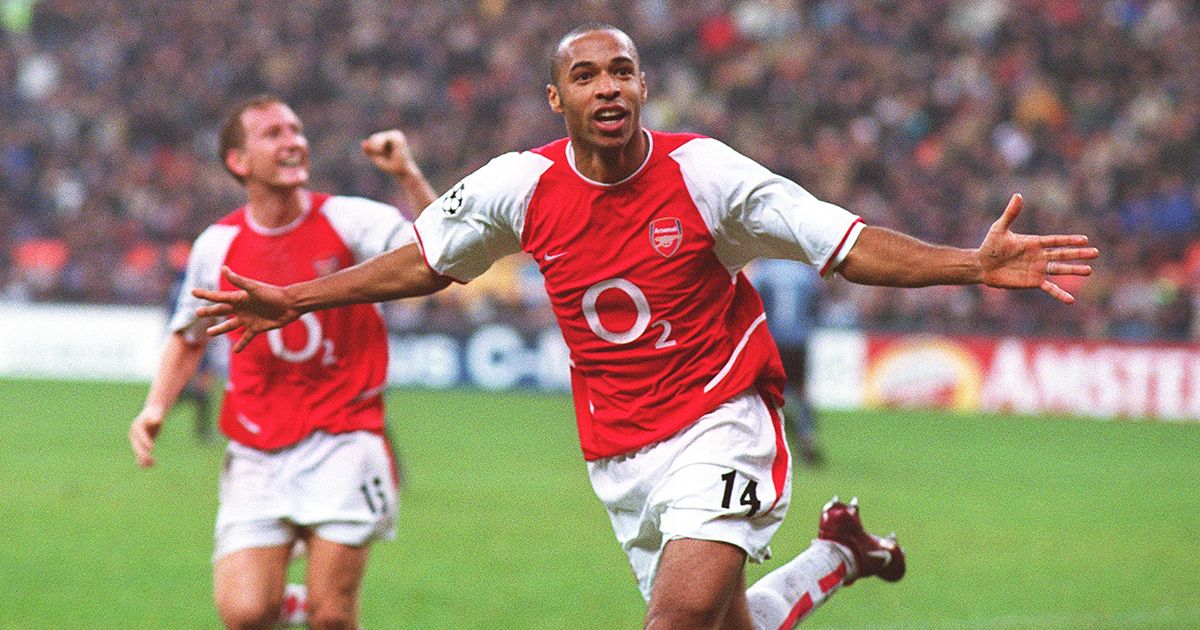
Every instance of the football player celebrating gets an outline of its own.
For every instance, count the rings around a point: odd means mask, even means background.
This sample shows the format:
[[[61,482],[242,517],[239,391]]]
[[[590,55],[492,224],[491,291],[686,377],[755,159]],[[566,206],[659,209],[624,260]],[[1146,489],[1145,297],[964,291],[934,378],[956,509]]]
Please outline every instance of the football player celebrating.
[[[371,541],[394,538],[397,495],[394,462],[385,438],[383,401],[388,357],[386,328],[374,305],[354,305],[306,315],[292,325],[239,345],[244,351],[232,356],[219,426],[230,441],[220,480],[214,556],[214,597],[222,620],[229,628],[269,628],[278,623],[285,594],[286,569],[293,547],[302,541],[307,549],[307,616],[312,628],[357,628],[359,590]],[[200,303],[191,290],[234,288],[220,276],[223,267],[286,284],[328,275],[414,240],[411,225],[395,207],[361,198],[329,195],[308,190],[309,152],[301,121],[292,109],[277,98],[262,95],[237,105],[221,129],[219,155],[225,167],[246,189],[247,203],[204,231],[194,244],[165,350],[143,408],[130,426],[130,442],[141,467],[154,465],[152,450],[164,417],[199,364],[208,338],[202,331],[214,321],[195,316]],[[396,177],[414,209],[426,207],[435,197],[413,159],[403,132],[392,130],[371,135],[361,146],[376,166]]]
[[[980,283],[995,287],[1040,289],[1067,303],[1074,301],[1049,276],[1090,274],[1086,261],[1098,255],[1083,236],[1028,236],[1009,230],[1022,205],[1016,195],[976,250],[932,245],[887,229],[865,226],[858,216],[826,202],[711,138],[645,130],[638,116],[648,95],[636,48],[626,33],[607,25],[589,23],[559,40],[546,93],[550,108],[566,120],[567,138],[530,151],[501,155],[456,185],[415,222],[419,243],[396,249],[355,267],[318,279],[279,287],[226,270],[224,276],[237,290],[202,290],[195,295],[218,303],[198,310],[205,316],[228,316],[209,334],[238,333],[237,348],[246,347],[261,334],[328,307],[434,293],[453,281],[469,282],[501,256],[523,250],[536,259],[570,354],[576,420],[590,478],[648,601],[648,628],[790,628],[841,586],[870,575],[898,581],[905,572],[904,553],[894,540],[865,533],[856,503],[829,502],[821,516],[817,540],[797,557],[745,589],[744,562],[767,559],[770,539],[787,512],[792,469],[779,413],[785,376],[757,294],[739,270],[754,258],[790,258],[859,283],[901,287]]]

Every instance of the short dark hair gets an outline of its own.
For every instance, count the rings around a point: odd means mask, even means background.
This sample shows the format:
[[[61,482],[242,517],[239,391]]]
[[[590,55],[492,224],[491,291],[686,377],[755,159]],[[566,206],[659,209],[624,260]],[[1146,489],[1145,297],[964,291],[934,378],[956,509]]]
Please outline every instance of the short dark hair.
[[[632,41],[624,31],[616,26],[608,23],[594,21],[579,25],[558,39],[550,54],[549,67],[550,83],[557,86],[560,67],[560,57],[559,52],[564,42],[588,32],[597,31],[611,31],[619,33]],[[633,47],[634,61],[638,62],[636,47]]]
[[[261,108],[275,103],[286,105],[282,98],[269,94],[260,94],[239,101],[227,114],[222,124],[219,136],[218,157],[223,167],[240,183],[244,183],[244,178],[230,170],[226,161],[226,156],[229,151],[244,148],[246,136],[242,115],[248,110]]]

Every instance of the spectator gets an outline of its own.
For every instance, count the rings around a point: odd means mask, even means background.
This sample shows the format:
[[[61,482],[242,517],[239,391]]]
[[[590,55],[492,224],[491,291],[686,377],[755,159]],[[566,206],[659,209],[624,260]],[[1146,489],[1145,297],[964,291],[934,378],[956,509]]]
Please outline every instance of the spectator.
[[[1000,0],[986,3],[904,0],[889,2],[730,0],[701,3],[619,0],[602,3],[557,3],[545,0],[469,3],[306,3],[283,10],[264,0],[228,0],[186,6],[157,0],[42,0],[0,22],[0,209],[6,253],[30,241],[63,241],[68,259],[48,277],[32,280],[13,255],[0,257],[0,295],[46,300],[162,302],[173,273],[169,265],[129,266],[129,252],[187,242],[240,198],[238,189],[202,157],[212,154],[222,104],[267,88],[283,95],[314,128],[313,150],[332,155],[314,175],[314,185],[392,201],[404,208],[383,179],[353,154],[356,137],[380,127],[403,126],[434,185],[445,187],[496,153],[550,141],[561,128],[537,99],[545,69],[520,62],[520,52],[552,39],[559,24],[597,19],[622,25],[642,45],[643,66],[658,87],[646,109],[648,127],[711,134],[825,198],[862,214],[871,223],[962,246],[976,243],[991,219],[965,209],[1001,206],[1012,189],[1027,190],[1030,231],[1088,232],[1103,251],[1131,242],[1142,271],[1102,262],[1094,299],[1101,310],[1059,308],[1033,291],[1005,297],[1005,309],[972,292],[862,290],[837,282],[825,302],[843,320],[878,329],[907,329],[916,323],[951,332],[972,321],[982,333],[1108,335],[1131,328],[1124,298],[1107,292],[1169,275],[1200,234],[1200,7],[1175,0]],[[1160,299],[1138,316],[1137,335],[1173,335],[1195,308],[1190,299]],[[117,275],[88,273],[98,265],[129,270]]]

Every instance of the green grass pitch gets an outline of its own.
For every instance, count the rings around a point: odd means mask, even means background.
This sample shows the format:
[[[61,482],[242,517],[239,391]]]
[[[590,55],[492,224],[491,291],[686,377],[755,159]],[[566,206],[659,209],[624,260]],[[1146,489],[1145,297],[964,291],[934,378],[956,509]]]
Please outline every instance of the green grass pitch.
[[[819,433],[830,463],[819,472],[797,467],[790,516],[774,541],[776,561],[748,569],[751,581],[806,547],[815,530],[819,508],[832,493],[860,496],[867,528],[883,534],[895,528],[908,553],[909,575],[897,585],[867,579],[840,592],[804,624],[814,628],[1200,628],[1200,425],[898,412],[823,414]],[[394,434],[408,473],[397,541],[375,546],[366,579],[362,616],[367,628],[639,628],[644,607],[603,511],[588,486],[567,397],[514,394],[398,391],[388,397]],[[210,600],[211,532],[221,448],[198,446],[191,437],[190,413],[173,413],[159,443],[159,466],[147,472],[136,468],[127,444],[126,431],[146,386],[0,381],[0,594],[0,628],[215,628],[219,625]]]

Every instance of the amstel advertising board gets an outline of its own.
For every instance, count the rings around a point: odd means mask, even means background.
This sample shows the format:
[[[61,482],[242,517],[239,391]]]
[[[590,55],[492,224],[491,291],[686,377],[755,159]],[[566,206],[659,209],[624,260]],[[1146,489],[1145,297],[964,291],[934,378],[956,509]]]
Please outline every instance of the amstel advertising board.
[[[1052,413],[1099,418],[1159,419],[1169,421],[1200,421],[1200,348],[1188,345],[1116,343],[1069,340],[873,334],[825,331],[814,340],[810,366],[813,377],[811,393],[817,406],[844,408],[929,408],[972,411]]]

